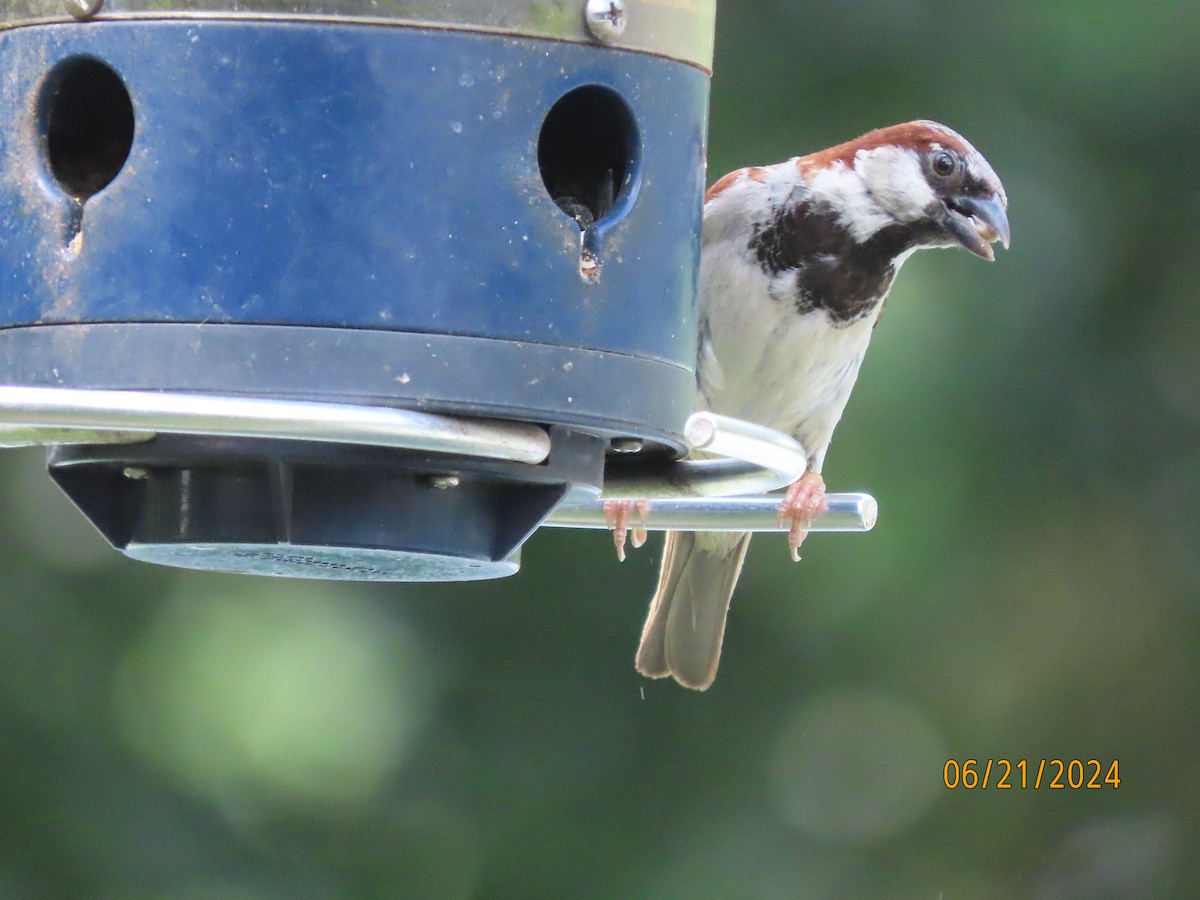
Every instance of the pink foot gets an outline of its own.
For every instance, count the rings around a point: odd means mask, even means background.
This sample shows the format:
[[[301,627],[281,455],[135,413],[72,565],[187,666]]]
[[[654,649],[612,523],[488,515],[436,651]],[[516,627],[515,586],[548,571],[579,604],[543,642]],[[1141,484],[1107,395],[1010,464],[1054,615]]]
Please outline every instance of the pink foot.
[[[647,500],[615,500],[604,502],[604,509],[607,526],[613,531],[613,537],[619,562],[625,561],[625,542],[628,534],[633,548],[638,549],[647,542],[647,522],[650,506]],[[631,530],[628,526],[630,515],[635,509],[638,515],[638,523]]]
[[[800,561],[799,548],[808,534],[807,528],[814,517],[824,510],[826,503],[826,490],[822,475],[809,471],[789,487],[778,511],[781,526],[789,517],[791,521],[788,538],[792,561]]]

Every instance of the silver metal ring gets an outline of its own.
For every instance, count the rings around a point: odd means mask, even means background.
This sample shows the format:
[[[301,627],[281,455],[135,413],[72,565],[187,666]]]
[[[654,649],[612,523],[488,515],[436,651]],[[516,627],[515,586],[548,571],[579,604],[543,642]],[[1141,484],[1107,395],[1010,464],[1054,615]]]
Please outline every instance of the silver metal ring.
[[[158,432],[314,441],[412,449],[537,464],[548,458],[551,441],[545,430],[535,425],[446,416],[401,409],[305,401],[158,392],[0,386],[0,445],[51,443],[94,443],[144,439]],[[63,438],[64,429],[77,434]],[[49,428],[47,437],[38,433]]]

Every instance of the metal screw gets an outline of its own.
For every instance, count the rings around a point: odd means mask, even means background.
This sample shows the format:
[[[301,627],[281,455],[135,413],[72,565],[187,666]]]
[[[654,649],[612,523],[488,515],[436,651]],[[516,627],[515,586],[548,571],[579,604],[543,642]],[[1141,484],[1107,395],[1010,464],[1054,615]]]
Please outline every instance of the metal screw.
[[[624,0],[586,0],[585,11],[585,20],[589,31],[595,39],[603,43],[610,43],[620,38],[627,24],[628,16]]]
[[[134,466],[127,466],[123,468],[122,473],[125,478],[131,480],[147,480],[150,476],[148,470],[142,467]]]
[[[100,12],[105,0],[62,0],[62,5],[65,11],[76,19],[82,21],[90,19]]]
[[[644,440],[637,438],[627,437],[625,438],[615,438],[610,441],[610,448],[612,452],[619,454],[630,454],[640,452],[644,446]]]
[[[456,475],[443,474],[430,476],[429,483],[434,489],[444,490],[456,487],[460,484],[460,478]]]

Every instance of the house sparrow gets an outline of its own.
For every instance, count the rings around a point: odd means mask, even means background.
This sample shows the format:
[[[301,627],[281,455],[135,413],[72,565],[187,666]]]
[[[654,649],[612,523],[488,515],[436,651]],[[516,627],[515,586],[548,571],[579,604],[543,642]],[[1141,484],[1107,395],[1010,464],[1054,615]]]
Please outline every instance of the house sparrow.
[[[781,524],[790,520],[789,542],[794,560],[812,517],[823,508],[825,488],[820,472],[835,427],[841,417],[887,295],[899,267],[916,249],[960,246],[989,261],[994,259],[992,241],[1009,246],[1006,192],[988,162],[962,136],[934,121],[916,121],[876,130],[850,142],[771,166],[742,168],[720,178],[706,193],[699,281],[698,407],[762,424],[793,436],[808,452],[808,471],[788,489],[780,507]],[[729,603],[748,548],[750,533],[668,533],[662,567],[636,658],[637,670],[649,677],[673,676],[681,685],[704,691],[717,672]],[[632,509],[645,516],[645,506],[613,504],[612,518],[619,551]],[[642,529],[634,528],[635,545],[645,537]]]

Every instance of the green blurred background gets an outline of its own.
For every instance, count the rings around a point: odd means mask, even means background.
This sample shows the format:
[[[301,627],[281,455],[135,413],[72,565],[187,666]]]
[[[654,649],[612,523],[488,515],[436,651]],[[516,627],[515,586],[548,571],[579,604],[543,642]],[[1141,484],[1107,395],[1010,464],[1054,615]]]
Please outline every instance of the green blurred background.
[[[818,149],[885,123],[930,116],[964,132],[991,160],[1008,188],[1014,245],[990,268],[964,253],[921,253],[903,271],[825,468],[831,490],[869,489],[883,508],[871,535],[815,535],[794,567],[781,537],[756,538],[735,600],[720,677],[706,695],[638,678],[631,661],[657,567],[659,539],[618,566],[606,535],[544,531],[531,540],[515,579],[462,586],[360,586],[194,574],[136,564],[111,551],[45,478],[38,450],[0,454],[0,898],[587,897],[1200,897],[1198,785],[1200,461],[1200,178],[1200,5],[1189,3],[721,2],[711,118],[710,175]],[[1120,760],[1119,789],[946,790],[942,764],[968,758]]]

